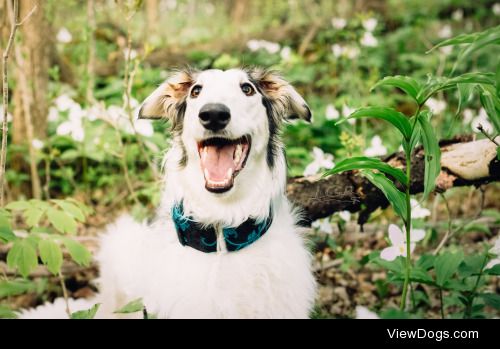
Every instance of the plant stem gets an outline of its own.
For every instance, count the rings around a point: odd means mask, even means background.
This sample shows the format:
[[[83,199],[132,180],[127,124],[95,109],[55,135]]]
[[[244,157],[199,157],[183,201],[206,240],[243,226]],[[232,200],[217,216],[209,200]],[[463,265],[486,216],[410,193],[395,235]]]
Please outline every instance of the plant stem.
[[[468,302],[466,306],[466,308],[464,312],[464,319],[471,318],[472,312],[472,308],[474,300],[476,296],[476,291],[479,285],[480,280],[483,275],[483,271],[485,267],[488,260],[488,252],[485,252],[484,258],[478,275],[477,276],[475,284],[472,290],[468,296],[467,297]]]
[[[441,318],[443,319],[445,318],[444,313],[443,295],[443,289],[441,288],[439,288],[440,307]]]
[[[63,293],[64,301],[65,299],[66,312],[69,318],[71,318],[71,312],[69,306],[69,299],[63,276],[61,270],[59,270],[59,275],[58,273],[59,278]]]
[[[405,193],[406,203],[407,208],[405,224],[406,234],[406,249],[405,272],[405,278],[403,286],[403,291],[400,306],[401,311],[406,309],[406,303],[408,288],[410,282],[411,264],[411,239],[410,241],[411,233],[411,206],[410,202],[411,170],[411,149],[408,149],[408,151],[406,154],[406,173],[408,180]]]
[[[405,271],[405,280],[404,280],[402,296],[400,304],[400,309],[405,311],[406,307],[406,303],[407,299],[408,289],[410,283],[411,265],[411,226],[412,222],[411,207],[410,199],[411,199],[410,193],[411,181],[411,159],[412,149],[410,149],[410,144],[411,136],[410,139],[404,139],[403,142],[407,142],[406,153],[405,151],[406,159],[406,174],[408,182],[406,184],[405,196],[406,202],[406,219],[404,220],[406,233],[406,248]],[[419,105],[415,113],[411,133],[413,135],[419,114],[421,109],[421,105]]]

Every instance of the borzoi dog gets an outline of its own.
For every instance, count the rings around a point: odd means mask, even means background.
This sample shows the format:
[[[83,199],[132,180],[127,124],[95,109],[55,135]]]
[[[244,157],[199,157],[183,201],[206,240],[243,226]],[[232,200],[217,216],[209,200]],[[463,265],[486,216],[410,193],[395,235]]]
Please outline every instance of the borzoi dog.
[[[283,145],[280,140],[280,128],[286,120],[296,118],[310,120],[311,112],[305,101],[288,82],[275,73],[258,69],[233,70],[181,71],[174,74],[145,100],[139,113],[140,118],[167,118],[172,124],[172,146],[164,158],[165,180],[161,203],[155,221],[151,224],[140,224],[127,217],[120,218],[103,236],[97,258],[100,265],[99,294],[91,303],[102,303],[97,317],[114,317],[113,312],[134,299],[141,298],[148,312],[160,318],[305,318],[309,316],[315,297],[315,282],[311,268],[310,254],[296,225],[297,214],[285,197],[286,163]],[[45,309],[44,316],[52,316],[51,309]],[[82,302],[73,304],[81,308]]]

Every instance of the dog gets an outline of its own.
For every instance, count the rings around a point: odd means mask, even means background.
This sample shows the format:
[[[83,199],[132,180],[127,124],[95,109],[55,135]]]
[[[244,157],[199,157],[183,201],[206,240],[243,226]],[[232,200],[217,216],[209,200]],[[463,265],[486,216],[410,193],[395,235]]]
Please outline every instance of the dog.
[[[187,69],[175,72],[143,102],[138,117],[149,119],[167,119],[171,124],[171,146],[164,158],[164,188],[156,217],[151,224],[138,223],[128,216],[122,217],[103,234],[97,258],[100,266],[99,295],[87,304],[102,303],[96,317],[117,317],[116,310],[133,300],[141,298],[148,313],[160,318],[308,318],[315,300],[316,285],[311,266],[311,256],[297,223],[301,213],[290,204],[285,195],[287,163],[279,132],[286,120],[294,119],[311,120],[310,108],[296,90],[276,72],[256,68],[244,69],[198,71]],[[42,314],[51,318],[50,306]],[[129,317],[142,317],[141,313],[120,316]],[[77,308],[85,308],[81,300]]]

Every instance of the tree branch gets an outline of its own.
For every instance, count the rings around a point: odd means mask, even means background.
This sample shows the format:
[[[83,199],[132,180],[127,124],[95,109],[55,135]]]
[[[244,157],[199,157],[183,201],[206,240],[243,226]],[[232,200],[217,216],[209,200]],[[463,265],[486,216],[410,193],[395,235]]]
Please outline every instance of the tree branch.
[[[323,178],[319,175],[310,177],[293,178],[288,181],[287,192],[289,199],[304,210],[304,224],[308,224],[317,219],[327,217],[336,212],[346,210],[353,212],[361,211],[358,222],[362,226],[368,219],[370,214],[378,208],[384,208],[388,207],[388,202],[382,193],[366,179],[353,171],[351,171]],[[454,140],[440,142],[442,155],[441,163],[442,169],[436,181],[436,192],[443,192],[453,187],[479,185],[500,180],[500,163],[496,158],[496,146],[489,140],[471,141],[471,137],[462,137]],[[412,169],[411,194],[423,193],[424,185],[424,159],[423,148],[418,148],[412,158]],[[383,160],[393,166],[404,169],[406,161],[402,152],[387,157]]]

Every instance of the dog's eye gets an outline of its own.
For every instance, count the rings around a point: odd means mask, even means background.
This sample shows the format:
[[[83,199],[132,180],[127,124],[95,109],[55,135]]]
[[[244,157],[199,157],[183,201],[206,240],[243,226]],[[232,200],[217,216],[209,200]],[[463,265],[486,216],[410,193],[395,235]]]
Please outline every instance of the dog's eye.
[[[195,98],[198,97],[202,89],[202,86],[198,85],[197,85],[193,87],[191,91],[191,95],[190,93],[191,98]]]
[[[254,88],[248,83],[244,83],[241,85],[241,89],[244,94],[248,96],[252,96],[255,92]]]

